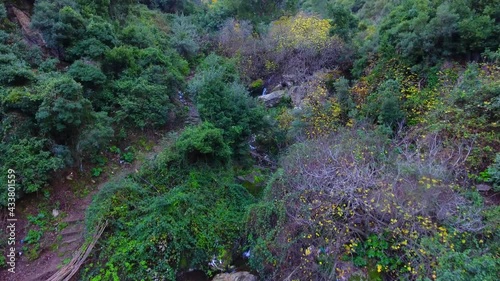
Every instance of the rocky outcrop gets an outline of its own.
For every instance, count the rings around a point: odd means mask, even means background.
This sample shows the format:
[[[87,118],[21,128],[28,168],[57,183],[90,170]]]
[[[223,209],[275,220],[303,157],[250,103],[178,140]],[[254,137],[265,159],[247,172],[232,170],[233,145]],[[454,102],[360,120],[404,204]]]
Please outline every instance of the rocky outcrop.
[[[15,7],[12,7],[11,9],[23,31],[24,34],[27,41],[32,44],[35,44],[41,47],[45,47],[47,45],[46,44],[41,34],[37,31],[31,29],[31,20],[27,14],[21,10]]]
[[[304,99],[309,91],[310,91],[308,83],[304,83],[296,85],[291,82],[282,82],[272,89],[271,93],[262,95],[257,98],[264,103],[266,107],[274,107],[279,104],[283,97],[287,97],[291,99],[292,105],[295,107],[301,107]]]
[[[257,281],[257,277],[253,275],[248,272],[244,272],[228,273],[224,273],[216,275],[212,280],[213,281]]]
[[[259,100],[263,102],[266,107],[273,107],[277,105],[278,105],[282,98],[286,96],[287,92],[284,90],[279,90],[277,91],[272,92],[269,94],[263,95],[258,97]]]

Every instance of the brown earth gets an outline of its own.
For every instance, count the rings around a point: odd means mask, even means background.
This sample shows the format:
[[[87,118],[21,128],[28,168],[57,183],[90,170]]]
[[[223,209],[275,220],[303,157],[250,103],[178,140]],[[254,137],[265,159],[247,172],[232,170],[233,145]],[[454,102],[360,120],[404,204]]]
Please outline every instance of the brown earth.
[[[123,177],[138,170],[143,161],[151,159],[161,151],[162,147],[157,144],[160,136],[156,134],[152,137],[154,145],[149,150],[138,154],[138,159],[131,164],[120,163],[120,158],[107,155],[109,160],[105,173],[96,179],[90,175],[91,166],[85,167],[85,173],[77,170],[68,170],[56,174],[50,185],[46,190],[50,193],[49,199],[41,193],[28,195],[17,202],[16,211],[16,250],[17,254],[16,263],[16,273],[9,273],[6,268],[0,269],[0,281],[42,281],[46,280],[61,268],[83,244],[86,230],[84,224],[85,212],[92,200],[92,196],[111,179]],[[34,260],[30,260],[22,248],[27,244],[20,241],[26,237],[30,228],[34,228],[28,221],[28,216],[35,216],[42,211],[50,214],[49,227],[50,231],[45,231],[40,241],[40,249],[39,256]],[[6,215],[3,209],[1,227],[6,230]],[[56,208],[60,214],[53,219],[51,211]]]

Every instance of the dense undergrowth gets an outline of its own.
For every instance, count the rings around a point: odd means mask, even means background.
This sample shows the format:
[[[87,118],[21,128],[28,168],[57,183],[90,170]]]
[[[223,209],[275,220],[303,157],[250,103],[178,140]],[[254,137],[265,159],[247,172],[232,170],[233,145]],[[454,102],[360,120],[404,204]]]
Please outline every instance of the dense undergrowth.
[[[208,1],[172,0],[117,1],[39,0],[31,7],[28,1],[6,1],[0,8],[0,170],[14,169],[19,180],[17,196],[45,190],[55,172],[70,169],[89,169],[98,178],[108,151],[119,154],[122,161],[132,162],[131,135],[159,132],[165,135],[163,151],[132,174],[108,182],[96,195],[85,219],[89,233],[103,219],[110,224],[80,276],[84,280],[173,280],[189,269],[201,270],[210,275],[226,270],[246,253],[246,264],[263,280],[472,280],[499,280],[500,245],[498,193],[500,189],[500,41],[500,3],[496,0],[472,1],[307,0],[257,1],[228,0]],[[270,92],[286,94],[270,108],[264,107],[255,97]],[[181,126],[194,108],[202,122]],[[19,16],[19,11],[30,15],[31,23]]]

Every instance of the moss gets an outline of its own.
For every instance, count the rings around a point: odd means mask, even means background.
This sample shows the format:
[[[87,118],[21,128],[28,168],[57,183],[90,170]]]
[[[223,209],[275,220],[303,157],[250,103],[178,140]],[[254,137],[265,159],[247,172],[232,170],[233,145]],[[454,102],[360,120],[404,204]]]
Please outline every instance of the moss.
[[[256,79],[258,80],[254,80],[249,86],[250,90],[255,90],[262,89],[262,88],[264,85],[264,83],[262,79]]]

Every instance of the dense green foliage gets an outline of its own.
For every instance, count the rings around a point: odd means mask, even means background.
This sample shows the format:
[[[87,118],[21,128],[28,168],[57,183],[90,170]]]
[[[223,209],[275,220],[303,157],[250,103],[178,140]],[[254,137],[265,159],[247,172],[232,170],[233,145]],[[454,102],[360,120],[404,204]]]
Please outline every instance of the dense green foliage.
[[[202,119],[211,122],[217,127],[223,129],[224,136],[229,143],[236,147],[246,140],[252,132],[256,132],[264,126],[263,119],[263,111],[249,95],[243,84],[239,80],[235,63],[224,58],[211,54],[198,66],[197,73],[190,82],[188,86],[188,90],[194,97],[199,112]]]
[[[64,0],[8,1],[0,7],[0,173],[15,169],[19,197],[40,191],[70,170],[96,179],[107,173],[107,166],[130,166],[135,172],[110,179],[96,194],[85,218],[89,233],[104,220],[110,223],[81,274],[82,280],[175,280],[190,269],[200,270],[211,276],[242,262],[263,280],[498,280],[500,233],[498,194],[500,190],[500,5],[499,0],[399,0],[277,0],[140,0]],[[153,142],[163,136],[161,152],[150,159],[136,149],[137,142],[152,153]],[[27,242],[38,245],[41,233],[36,227],[27,232]],[[14,6],[30,16],[18,19]]]
[[[37,1],[33,9],[32,29],[39,31],[45,45],[39,46],[25,43],[20,33],[14,32],[12,25],[4,24],[11,32],[0,34],[1,63],[0,68],[0,82],[2,138],[6,151],[28,139],[44,139],[43,145],[37,144],[26,148],[34,155],[40,155],[29,160],[32,165],[40,167],[35,186],[20,161],[11,161],[10,154],[1,154],[0,163],[2,169],[12,168],[18,172],[22,191],[18,195],[35,191],[46,184],[50,177],[49,171],[57,170],[69,165],[80,165],[93,160],[94,156],[107,149],[111,142],[120,140],[114,133],[124,129],[129,131],[162,128],[182,111],[173,105],[172,99],[184,84],[184,77],[188,71],[188,64],[169,42],[169,35],[163,31],[170,19],[141,5],[127,12],[120,10],[125,20],[121,24],[110,19],[114,16],[106,12],[94,14],[95,8],[106,3],[64,1]],[[63,158],[62,164],[45,164],[46,159]]]
[[[0,149],[3,157],[7,160],[2,168],[2,172],[7,174],[7,169],[14,166],[16,171],[20,171],[20,177],[19,179],[23,184],[22,190],[19,192],[26,193],[34,192],[44,187],[52,172],[64,166],[64,163],[62,159],[55,156],[48,149],[48,141],[45,139],[30,138],[17,140],[15,144],[9,145],[1,144]],[[5,204],[7,199],[6,196],[6,191],[4,191],[1,203]],[[6,180],[3,184],[6,185]]]
[[[121,279],[128,278],[137,279],[146,277],[151,279],[158,278],[174,280],[179,271],[194,268],[214,270],[207,266],[207,262],[214,258],[224,260],[224,267],[231,263],[233,249],[238,247],[237,242],[244,227],[243,217],[246,207],[254,201],[253,196],[242,186],[234,182],[234,174],[225,168],[230,157],[231,150],[222,137],[222,131],[209,123],[204,123],[196,127],[188,128],[176,139],[172,148],[164,151],[138,174],[116,182],[110,183],[101,190],[95,199],[95,204],[89,209],[87,219],[90,228],[100,221],[109,220],[114,233],[104,244],[108,250],[103,251],[100,255],[105,264],[98,264],[88,274],[88,278],[102,278],[106,280],[112,276],[116,276]]]
[[[232,152],[230,148],[224,140],[223,131],[224,130],[215,128],[211,123],[205,122],[199,126],[191,128],[187,128],[186,130],[177,142],[175,146],[182,158],[192,163],[199,161],[215,161],[224,164],[230,161],[230,157]]]

